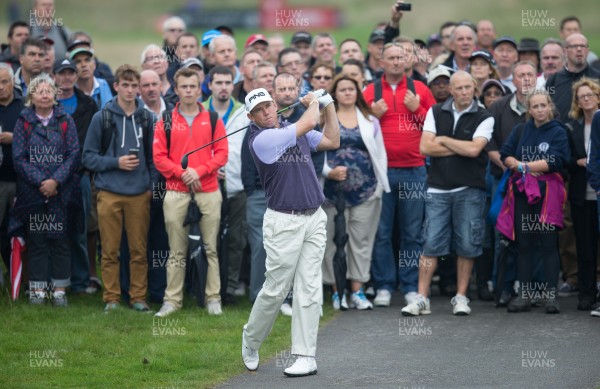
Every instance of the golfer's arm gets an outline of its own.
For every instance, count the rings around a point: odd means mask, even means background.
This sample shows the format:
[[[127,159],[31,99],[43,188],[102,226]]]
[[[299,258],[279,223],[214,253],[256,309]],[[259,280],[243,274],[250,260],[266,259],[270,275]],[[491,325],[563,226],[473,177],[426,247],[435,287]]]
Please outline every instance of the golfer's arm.
[[[310,103],[307,109],[300,119],[296,123],[296,138],[300,137],[304,135],[314,128],[318,124],[319,112],[319,105],[317,100]]]

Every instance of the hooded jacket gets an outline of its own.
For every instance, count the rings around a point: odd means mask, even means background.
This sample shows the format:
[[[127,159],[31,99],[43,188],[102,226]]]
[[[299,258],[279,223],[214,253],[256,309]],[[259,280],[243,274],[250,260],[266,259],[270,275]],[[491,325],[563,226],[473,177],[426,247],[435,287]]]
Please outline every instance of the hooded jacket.
[[[143,139],[142,118],[144,114],[144,103],[136,97],[136,109],[131,116],[127,116],[118,103],[118,97],[114,97],[104,108],[112,112],[113,132],[106,152],[102,156],[101,144],[103,125],[102,109],[96,113],[93,118],[87,133],[83,150],[83,165],[89,170],[95,172],[95,185],[100,190],[105,190],[116,194],[127,195],[138,195],[152,189],[150,174],[155,172],[152,159],[152,150],[145,151],[145,147],[152,144],[152,131],[147,132],[150,139]],[[137,168],[132,171],[127,171],[119,169],[119,158],[130,154],[129,149],[139,149],[138,156],[140,163]]]

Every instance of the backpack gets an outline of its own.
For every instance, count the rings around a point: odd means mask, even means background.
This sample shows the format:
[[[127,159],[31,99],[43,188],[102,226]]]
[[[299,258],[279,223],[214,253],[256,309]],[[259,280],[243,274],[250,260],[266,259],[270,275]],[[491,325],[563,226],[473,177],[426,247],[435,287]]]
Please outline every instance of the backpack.
[[[66,115],[64,115],[58,118],[58,126],[61,130],[63,141],[66,141],[66,134],[68,126]],[[29,138],[33,125],[32,127],[31,123],[25,120],[23,125],[24,127],[25,132],[28,138]]]
[[[374,102],[375,102],[379,101],[382,97],[382,83],[381,78],[377,78],[374,82]],[[407,76],[406,77],[407,85],[407,89],[411,91],[414,95],[416,92],[413,79]]]
[[[116,127],[113,122],[113,115],[111,111],[105,108],[101,109],[102,121],[101,146],[100,155],[105,155],[110,145],[113,138],[113,134],[116,135]],[[148,161],[148,154],[152,149],[152,141],[149,136],[150,132],[150,127],[152,124],[149,112],[144,108],[142,118],[136,117],[136,125],[142,125],[143,138],[146,143],[144,147],[145,160]]]
[[[162,112],[163,127],[165,131],[167,151],[167,156],[170,157],[171,134],[172,126],[172,110],[166,110]],[[217,119],[218,121],[218,114],[213,111],[207,111],[209,112],[211,127],[211,140],[214,139],[214,135]]]

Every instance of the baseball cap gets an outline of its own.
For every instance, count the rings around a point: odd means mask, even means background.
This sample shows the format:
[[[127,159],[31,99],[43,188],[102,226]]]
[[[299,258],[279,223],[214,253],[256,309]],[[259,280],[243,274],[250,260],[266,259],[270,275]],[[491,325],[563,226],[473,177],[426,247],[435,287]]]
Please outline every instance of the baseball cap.
[[[181,68],[190,68],[190,67],[195,65],[200,67],[203,71],[204,69],[203,63],[196,57],[190,57],[192,58],[187,58],[187,59],[183,61]]]
[[[493,48],[495,49],[499,44],[504,43],[509,43],[513,45],[516,50],[517,48],[517,44],[514,38],[510,36],[502,36],[494,41],[493,44]]]
[[[45,43],[51,46],[55,45],[54,44],[54,40],[46,36],[42,35],[39,35],[34,38],[34,39],[43,41]]]
[[[517,47],[518,52],[540,52],[539,42],[537,39],[531,38],[522,38],[519,43]]]
[[[470,57],[468,61],[472,61],[476,58],[482,58],[488,62],[491,66],[496,66],[496,63],[491,54],[486,50],[481,49],[483,50],[478,50],[473,52]]]
[[[69,53],[69,58],[72,59],[78,54],[83,53],[85,53],[91,56],[94,56],[94,51],[92,50],[94,49],[81,47],[74,50]]]
[[[310,44],[312,41],[312,37],[310,33],[304,31],[300,31],[298,32],[297,32],[292,36],[291,43],[293,45],[297,43],[303,42],[308,43]]]
[[[443,76],[448,78],[452,77],[449,69],[445,66],[438,66],[434,68],[434,69],[427,73],[427,83],[428,85],[432,83],[436,78]]]
[[[65,59],[56,60],[53,66],[53,71],[56,75],[57,74],[66,69],[70,69],[76,72],[77,72],[77,69],[75,63],[70,59],[65,58]]]
[[[258,88],[253,90],[246,96],[245,101],[245,107],[247,112],[251,112],[257,105],[263,102],[273,101],[269,93],[266,89],[262,88]]]
[[[70,41],[67,47],[67,52],[69,52],[76,48],[78,46],[86,46],[90,49],[91,45],[89,41],[83,40],[78,40],[80,39],[76,40]]]
[[[254,35],[250,35],[246,41],[245,46],[243,47],[247,48],[258,42],[262,42],[268,45],[268,42],[266,37],[262,34],[252,34]]]
[[[506,95],[507,91],[504,85],[499,81],[495,79],[490,78],[483,83],[481,90],[482,94],[488,89],[493,86],[495,86],[500,89],[501,93],[502,91],[503,96]]]
[[[386,41],[385,40],[385,34],[384,30],[383,30],[377,29],[379,30],[374,30],[370,35],[369,39],[369,43],[374,43],[380,40]]]
[[[223,35],[222,34],[220,31],[216,30],[209,30],[202,35],[202,45],[203,47],[209,44],[211,40],[217,36]]]
[[[234,34],[234,33],[233,29],[228,26],[225,25],[221,25],[216,27],[213,29],[219,31],[223,34],[228,34],[232,36],[233,38]]]
[[[441,40],[439,34],[435,33],[429,36],[427,40],[427,46],[430,47],[434,44],[437,43],[441,44]]]

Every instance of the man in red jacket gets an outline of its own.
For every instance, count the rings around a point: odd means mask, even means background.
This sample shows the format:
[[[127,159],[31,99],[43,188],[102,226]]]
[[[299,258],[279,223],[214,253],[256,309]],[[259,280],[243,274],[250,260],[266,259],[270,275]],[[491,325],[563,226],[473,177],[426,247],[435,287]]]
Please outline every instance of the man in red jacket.
[[[167,265],[167,284],[163,305],[156,316],[165,317],[182,307],[186,257],[188,246],[188,227],[182,227],[190,199],[189,190],[194,190],[196,202],[202,214],[200,226],[205,245],[208,262],[208,270],[206,288],[206,304],[209,315],[221,315],[219,264],[217,254],[217,236],[219,228],[222,199],[217,180],[218,170],[226,164],[228,156],[228,142],[224,140],[215,143],[211,146],[190,155],[187,169],[182,169],[180,162],[184,154],[226,134],[222,120],[218,119],[213,135],[209,113],[197,101],[201,93],[200,80],[196,72],[191,69],[179,69],[174,76],[175,90],[181,101],[172,110],[172,125],[170,135],[170,145],[168,149],[163,120],[159,121],[156,126],[153,147],[156,168],[166,179],[166,192],[163,208],[170,249]]]
[[[425,213],[426,181],[425,157],[419,151],[423,123],[427,112],[436,102],[432,94],[425,84],[408,78],[405,74],[405,70],[410,60],[409,55],[401,43],[392,42],[385,45],[382,50],[381,64],[384,71],[381,82],[381,98],[375,102],[377,82],[367,86],[363,96],[379,118],[388,159],[388,178],[392,192],[383,194],[382,209],[373,254],[371,272],[377,293],[374,303],[378,306],[390,306],[391,294],[396,288],[398,275],[402,285],[402,291],[408,303],[417,297],[418,275],[418,264],[422,251],[423,241],[421,231]],[[392,235],[395,219],[399,220],[400,232],[399,270],[397,273],[392,242]]]

